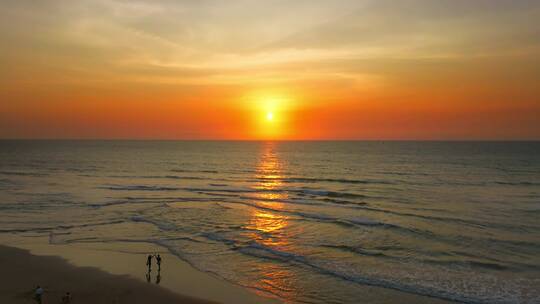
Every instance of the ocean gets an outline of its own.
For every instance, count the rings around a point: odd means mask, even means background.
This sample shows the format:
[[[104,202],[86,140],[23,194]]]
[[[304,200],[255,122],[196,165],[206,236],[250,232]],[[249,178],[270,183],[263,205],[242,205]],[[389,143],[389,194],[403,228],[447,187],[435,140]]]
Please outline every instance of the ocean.
[[[273,295],[289,303],[361,303],[361,287],[368,285],[436,298],[469,303],[540,303],[540,142],[387,142],[383,141],[261,142],[194,141],[11,141],[0,141],[0,233],[48,237],[51,244],[126,242],[145,242],[162,246],[194,267],[228,281]]]

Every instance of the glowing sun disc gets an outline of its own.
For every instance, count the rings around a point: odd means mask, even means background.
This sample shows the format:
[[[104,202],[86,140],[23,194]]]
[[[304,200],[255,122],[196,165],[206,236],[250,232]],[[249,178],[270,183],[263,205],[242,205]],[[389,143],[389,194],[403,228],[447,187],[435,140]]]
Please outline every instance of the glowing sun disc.
[[[273,120],[274,116],[272,112],[268,112],[266,115],[266,119],[269,121]]]

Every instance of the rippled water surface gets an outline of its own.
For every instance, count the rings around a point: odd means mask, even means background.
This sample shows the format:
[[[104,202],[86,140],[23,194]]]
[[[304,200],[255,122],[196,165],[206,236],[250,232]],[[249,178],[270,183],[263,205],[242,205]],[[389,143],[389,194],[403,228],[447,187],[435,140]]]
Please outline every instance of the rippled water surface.
[[[479,142],[261,142],[0,141],[0,233],[33,233],[48,235],[52,243],[101,242],[117,241],[150,242],[162,245],[197,268],[238,284],[265,291],[291,302],[326,303],[357,303],[361,300],[358,290],[363,285],[376,286],[438,298],[476,303],[540,303],[540,143],[528,142],[499,143]]]

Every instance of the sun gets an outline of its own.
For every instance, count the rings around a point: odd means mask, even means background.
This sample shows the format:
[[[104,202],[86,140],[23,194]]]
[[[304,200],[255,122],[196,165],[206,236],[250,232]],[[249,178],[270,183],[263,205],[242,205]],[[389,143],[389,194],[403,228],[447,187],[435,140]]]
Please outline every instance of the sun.
[[[297,100],[290,94],[278,91],[264,90],[266,91],[254,91],[246,94],[241,101],[250,112],[247,112],[252,129],[250,131],[250,137],[254,139],[269,140],[274,140],[283,139],[287,137],[290,131],[291,123],[291,115],[295,112]]]

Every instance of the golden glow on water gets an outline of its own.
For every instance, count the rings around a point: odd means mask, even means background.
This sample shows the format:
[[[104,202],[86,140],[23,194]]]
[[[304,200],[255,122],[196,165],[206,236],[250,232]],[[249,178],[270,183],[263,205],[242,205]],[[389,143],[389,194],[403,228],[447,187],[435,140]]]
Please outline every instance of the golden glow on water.
[[[263,149],[261,159],[257,167],[257,172],[255,178],[259,181],[253,188],[259,190],[255,195],[254,199],[256,204],[262,207],[277,210],[284,210],[287,206],[281,201],[288,198],[288,194],[280,191],[283,185],[282,178],[283,165],[275,151],[275,143],[266,143]],[[269,210],[252,209],[251,217],[245,227],[250,231],[247,236],[258,244],[278,250],[282,250],[286,247],[290,249],[290,236],[289,217],[277,212],[273,212]],[[296,298],[297,293],[294,282],[294,273],[282,266],[266,262],[261,262],[256,265],[256,270],[259,274],[260,279],[253,283],[256,287],[270,292],[274,294],[287,294],[287,298],[292,299]]]
[[[270,208],[277,209],[282,209],[283,205],[279,200],[287,199],[288,195],[284,192],[280,192],[283,183],[282,182],[283,177],[282,172],[282,166],[283,166],[275,152],[275,143],[269,142],[264,145],[262,156],[257,168],[257,172],[255,178],[260,181],[252,188],[262,191],[255,193],[255,196],[263,201],[259,204],[270,203]]]
[[[256,211],[253,216],[253,220],[248,227],[255,230],[267,233],[271,233],[275,231],[279,231],[287,226],[286,218],[281,216],[277,216],[274,214],[268,212],[264,212]]]
[[[256,265],[255,269],[260,275],[261,279],[254,282],[255,292],[258,290],[265,290],[277,295],[281,295],[282,299],[287,299],[286,303],[294,303],[300,293],[298,291],[294,273],[285,267],[269,262],[263,262]]]
[[[280,191],[282,184],[282,165],[279,159],[275,153],[275,143],[266,143],[263,149],[262,157],[257,167],[256,179],[259,181],[253,188],[259,190],[255,195],[256,204],[266,208],[278,210],[284,209],[284,204],[280,201],[288,198],[288,194]],[[246,227],[254,232],[249,235],[253,240],[267,246],[282,246],[288,243],[284,229],[288,226],[288,217],[272,211],[254,209],[250,220]]]

